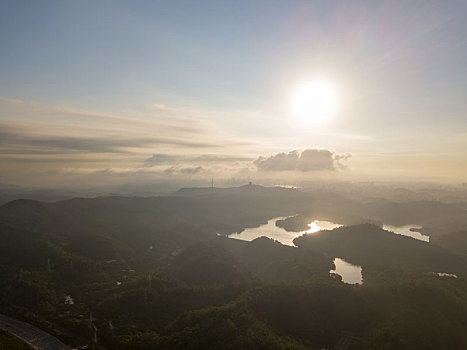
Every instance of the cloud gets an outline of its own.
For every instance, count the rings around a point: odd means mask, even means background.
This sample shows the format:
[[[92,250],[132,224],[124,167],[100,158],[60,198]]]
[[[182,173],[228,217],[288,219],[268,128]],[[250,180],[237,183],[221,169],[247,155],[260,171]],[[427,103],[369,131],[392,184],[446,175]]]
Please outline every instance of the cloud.
[[[194,175],[204,171],[204,168],[200,166],[192,167],[181,167],[173,166],[163,170],[164,174],[171,175],[176,175],[180,174],[189,175]]]
[[[153,154],[150,158],[146,159],[143,164],[143,167],[151,167],[156,165],[165,164],[169,164],[174,162],[177,160],[177,156],[170,155],[166,154]]]
[[[73,135],[61,136],[54,134],[47,134],[47,130],[42,130],[44,134],[39,134],[31,130],[18,130],[14,128],[10,128],[0,123],[0,151],[3,153],[9,153],[14,154],[18,153],[27,154],[31,153],[35,154],[66,153],[80,152],[89,153],[117,153],[126,152],[125,148],[145,148],[160,145],[176,147],[202,148],[219,147],[225,145],[213,142],[198,141],[174,137],[157,137],[146,135],[127,137],[112,135],[100,136],[77,136]]]
[[[189,156],[185,155],[178,155],[164,154],[160,153],[158,154],[154,154],[143,162],[143,167],[151,167],[159,165],[170,164],[184,164],[197,165],[201,164],[210,165],[216,165],[218,166],[235,163],[242,163],[251,162],[254,158],[237,155],[214,155],[210,154],[194,155]]]
[[[163,129],[168,132],[202,133],[207,129],[211,129],[213,125],[209,125],[204,121],[189,117],[180,110],[166,106],[164,110],[179,111],[178,115],[173,115],[167,116],[158,114],[156,118],[148,118],[147,112],[142,114],[135,112],[129,114],[121,115],[105,113],[99,111],[85,110],[53,105],[46,105],[14,99],[0,97],[0,119],[7,120],[16,123],[23,121],[34,122],[38,120],[46,121],[47,124],[55,123],[60,126],[64,124],[77,126],[82,125],[89,125],[98,126],[113,129],[118,128],[147,130],[153,128]],[[148,112],[153,112],[150,108]]]
[[[335,165],[338,169],[343,170],[347,168],[347,166],[345,163],[346,160],[352,157],[351,156],[351,155],[347,153],[343,153],[345,154],[334,154],[333,156]]]
[[[324,149],[307,149],[300,153],[295,150],[288,153],[281,153],[268,157],[260,157],[253,162],[259,170],[266,171],[300,171],[304,172],[313,171],[320,171],[344,169],[346,165],[342,163],[351,156],[348,154],[340,154]]]
[[[230,138],[223,134],[215,123],[204,118],[195,111],[189,113],[170,106],[155,104],[153,110],[139,111],[126,111],[124,115],[117,115],[50,105],[45,105],[0,97],[0,152],[9,154],[34,153],[52,153],[89,152],[110,153],[123,152],[128,149],[132,149],[132,153],[138,148],[145,148],[146,155],[148,148],[173,146],[180,148],[205,148],[220,149],[240,147],[252,144],[241,139]],[[172,114],[156,113],[154,111],[171,111]]]
[[[190,157],[189,159],[193,161],[207,163],[232,162],[240,162],[251,161],[254,159],[253,158],[245,156],[235,155],[221,155],[203,154],[205,155],[201,155],[194,157]]]
[[[184,174],[196,174],[202,171],[203,169],[203,167],[199,166],[195,167],[188,167],[182,168],[178,171]]]
[[[149,110],[154,110],[168,112],[173,112],[175,113],[184,112],[184,111],[178,108],[173,107],[163,104],[153,103],[155,104],[150,104],[145,107]]]
[[[299,161],[299,153],[296,151],[292,151],[288,154],[284,153],[279,153],[273,156],[266,158],[261,156],[253,163],[261,170],[278,171],[295,170],[297,169],[297,165]]]
[[[308,149],[303,151],[298,162],[297,166],[299,170],[304,171],[327,170],[334,170],[335,168],[334,160],[333,156],[333,152],[326,150]]]

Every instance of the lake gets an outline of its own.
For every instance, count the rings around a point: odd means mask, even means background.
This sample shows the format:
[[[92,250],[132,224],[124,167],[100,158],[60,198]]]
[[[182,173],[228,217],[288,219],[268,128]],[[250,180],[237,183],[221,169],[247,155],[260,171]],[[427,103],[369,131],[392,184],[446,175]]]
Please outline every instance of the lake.
[[[383,229],[389,231],[402,235],[414,238],[422,241],[429,242],[429,236],[424,235],[419,232],[413,231],[411,229],[419,230],[423,226],[411,224],[413,225],[396,226],[383,224]]]
[[[280,227],[276,226],[276,221],[285,219],[289,217],[278,217],[270,220],[265,224],[255,228],[247,228],[243,231],[239,233],[229,234],[229,238],[251,241],[257,238],[264,236],[276,240],[285,245],[294,246],[293,239],[306,233],[306,234],[315,233],[321,230],[330,230],[342,226],[338,224],[327,221],[315,220],[308,224],[309,228],[308,230],[295,232],[289,232]]]
[[[432,272],[432,273],[437,275],[441,277],[448,277],[457,278],[459,277],[455,274],[449,273],[440,272],[436,273],[437,272]]]
[[[264,236],[276,240],[285,245],[294,246],[293,239],[304,234],[312,234],[322,230],[330,230],[343,226],[329,221],[315,220],[308,224],[309,228],[308,230],[295,232],[288,232],[283,228],[276,226],[276,221],[285,219],[289,217],[278,217],[270,220],[267,223],[255,228],[247,228],[243,231],[239,233],[229,234],[229,238],[251,241],[257,238]],[[343,283],[354,284],[362,284],[363,282],[361,266],[351,264],[340,258],[335,258],[334,262],[336,269],[329,272],[341,275]]]
[[[362,270],[361,266],[351,264],[344,260],[340,258],[335,258],[334,263],[336,267],[334,270],[330,270],[330,273],[334,273],[340,275],[342,278],[342,282],[349,284],[362,284],[363,282],[362,274]]]

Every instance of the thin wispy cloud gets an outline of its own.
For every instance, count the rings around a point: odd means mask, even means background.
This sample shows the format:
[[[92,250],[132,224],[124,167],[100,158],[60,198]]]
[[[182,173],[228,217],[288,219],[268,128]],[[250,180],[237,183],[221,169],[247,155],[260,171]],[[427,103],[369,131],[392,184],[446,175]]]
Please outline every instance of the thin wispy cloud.
[[[28,147],[36,147],[35,152],[41,150],[46,153],[63,151],[64,153],[80,151],[85,152],[127,152],[129,148],[137,149],[164,146],[194,148],[220,148],[231,147],[248,144],[245,140],[229,138],[219,132],[218,127],[203,120],[194,120],[185,117],[183,112],[170,118],[154,116],[153,120],[138,117],[118,116],[59,107],[24,102],[19,100],[0,99],[0,118],[1,134],[0,146],[4,152],[12,151],[17,152],[23,145],[26,154]],[[178,111],[175,107],[172,111]]]
[[[142,113],[137,111],[133,111],[128,115],[120,115],[67,107],[52,105],[47,105],[15,99],[4,98],[0,98],[0,120],[18,123],[22,121],[34,122],[38,122],[61,125],[77,125],[81,127],[88,125],[93,126],[104,127],[110,130],[121,130],[122,127],[130,128],[130,130],[146,130],[149,128],[156,128],[173,132],[200,133],[214,129],[214,125],[209,125],[207,121],[201,118],[191,118],[187,112],[174,108],[166,107],[177,114],[173,113],[169,116],[164,113]]]
[[[0,131],[0,148],[7,152],[9,148],[17,149],[25,146],[24,150],[26,154],[28,147],[33,147],[36,152],[42,149],[45,153],[52,152],[58,152],[67,153],[71,152],[100,153],[128,152],[128,148],[144,148],[155,147],[159,145],[166,145],[174,147],[206,148],[215,147],[221,147],[226,144],[219,144],[207,142],[201,142],[185,140],[177,138],[159,137],[146,137],[134,138],[116,137],[112,138],[100,137],[102,138],[90,137],[60,136],[44,135],[40,136],[22,133],[17,133],[10,131]]]
[[[144,167],[151,167],[157,165],[174,163],[177,159],[177,156],[170,155],[164,154],[153,154],[150,158],[146,159],[143,164]]]
[[[29,181],[40,181],[41,176],[63,177],[75,175],[93,177],[105,173],[110,176],[119,175],[143,174],[147,176],[166,176],[169,171],[175,176],[195,176],[208,169],[212,172],[231,171],[225,163],[242,162],[252,159],[242,155],[242,149],[252,146],[252,141],[228,136],[217,125],[202,118],[193,118],[187,115],[195,112],[159,105],[153,110],[145,112],[137,111],[123,115],[117,115],[51,105],[46,105],[5,98],[0,100],[0,161],[4,170],[0,181],[10,181],[22,171],[26,177],[32,172],[37,175]],[[160,167],[171,163],[174,168]],[[208,168],[202,164],[212,164]],[[150,172],[144,169],[153,168]]]

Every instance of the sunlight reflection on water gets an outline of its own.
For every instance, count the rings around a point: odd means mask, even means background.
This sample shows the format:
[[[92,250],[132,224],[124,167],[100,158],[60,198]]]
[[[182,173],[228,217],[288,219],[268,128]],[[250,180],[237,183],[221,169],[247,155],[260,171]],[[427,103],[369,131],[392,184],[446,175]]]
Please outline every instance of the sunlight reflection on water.
[[[288,232],[283,228],[276,226],[276,221],[286,219],[289,217],[278,217],[270,220],[265,224],[255,228],[247,228],[243,231],[239,233],[235,233],[228,236],[230,238],[251,241],[259,237],[265,236],[278,241],[285,245],[294,246],[293,239],[304,234],[308,234],[315,233],[321,230],[330,230],[342,226],[328,221],[315,220],[308,225],[309,229],[304,231],[292,232]]]
[[[308,234],[315,233],[321,230],[331,230],[342,226],[343,225],[333,223],[333,222],[328,221],[314,220],[314,221],[309,224],[308,223],[309,229],[305,231],[302,231],[300,235],[304,234]]]

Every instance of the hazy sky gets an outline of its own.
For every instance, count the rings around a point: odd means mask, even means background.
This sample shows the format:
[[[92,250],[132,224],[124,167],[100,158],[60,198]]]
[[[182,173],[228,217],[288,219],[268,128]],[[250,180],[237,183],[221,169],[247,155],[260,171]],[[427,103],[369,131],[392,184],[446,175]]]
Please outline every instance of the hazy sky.
[[[191,179],[217,177],[299,179],[322,177],[367,180],[390,179],[416,179],[467,182],[467,1],[184,1],[42,1],[0,0],[0,182],[8,184],[56,186],[132,182],[171,178]],[[337,112],[321,125],[303,122],[294,115],[290,103],[300,86],[316,79],[323,80],[332,86],[338,98]]]

